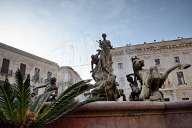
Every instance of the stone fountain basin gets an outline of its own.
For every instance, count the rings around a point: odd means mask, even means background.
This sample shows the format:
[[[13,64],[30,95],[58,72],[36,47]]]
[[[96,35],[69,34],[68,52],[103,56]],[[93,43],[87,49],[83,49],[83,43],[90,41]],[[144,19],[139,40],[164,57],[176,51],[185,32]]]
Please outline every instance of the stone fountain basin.
[[[81,107],[77,111],[70,115],[63,117],[59,119],[53,123],[49,124],[46,128],[192,128],[192,101],[178,102],[149,102],[151,101],[145,102],[146,101],[138,102],[123,102],[104,101],[98,102],[88,104]]]

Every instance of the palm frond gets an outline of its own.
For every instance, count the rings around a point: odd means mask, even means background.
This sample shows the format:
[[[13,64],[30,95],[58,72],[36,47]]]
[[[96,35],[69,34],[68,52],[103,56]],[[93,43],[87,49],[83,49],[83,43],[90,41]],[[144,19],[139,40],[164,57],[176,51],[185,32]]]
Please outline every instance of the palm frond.
[[[102,99],[89,99],[82,102],[75,100],[76,97],[88,90],[94,87],[93,85],[89,84],[90,80],[83,80],[75,84],[74,84],[68,88],[62,93],[60,95],[54,102],[48,103],[46,102],[52,93],[53,92],[48,92],[43,94],[39,96],[33,101],[31,100],[30,93],[30,76],[28,75],[25,81],[19,69],[16,73],[15,75],[16,83],[13,87],[8,81],[8,79],[6,79],[3,85],[0,85],[0,121],[4,120],[4,118],[6,122],[10,122],[14,125],[26,126],[30,126],[36,128],[38,128],[57,119],[62,116],[74,111],[77,108],[87,103],[97,101]]]
[[[52,109],[57,106],[62,103],[63,104],[68,103],[70,100],[70,102],[77,96],[90,89],[90,84],[88,82],[90,81],[81,81],[73,85],[67,89],[62,93],[60,95],[58,99],[54,102],[52,104],[50,108],[51,109]]]
[[[57,110],[59,111],[50,118],[48,118],[44,121],[46,121],[46,123],[51,123],[56,120],[65,115],[71,113],[77,109],[78,108],[84,105],[92,102],[104,100],[105,99],[99,98],[92,98],[85,100],[81,102],[75,101],[71,103],[68,104],[65,109],[63,109]]]
[[[57,100],[51,104],[47,112],[42,116],[38,118],[39,122],[46,123],[44,122],[48,122],[58,116],[65,112],[69,111],[70,108],[74,108],[74,106],[78,106],[76,105],[80,103],[76,101],[75,102],[74,98],[81,94],[90,89],[91,85],[89,84],[90,80],[84,80],[86,81],[81,81],[73,85],[67,89],[62,93],[61,94]]]
[[[52,93],[52,90],[51,92],[47,92],[38,96],[31,104],[30,107],[31,112],[38,114],[39,112],[42,108],[44,104]]]
[[[90,80],[83,80],[76,83],[72,85],[65,90],[64,89],[64,93],[63,91],[58,98],[58,100],[64,96],[66,94],[72,90],[77,89],[79,90],[81,87],[79,87],[85,84],[87,84],[92,80],[88,79]],[[89,88],[93,88],[92,87],[89,83]]]
[[[0,86],[1,94],[2,92],[0,99],[0,104],[2,116],[3,116],[7,119],[6,120],[13,122],[15,122],[16,117],[15,116],[15,106],[13,102],[14,98],[13,88],[11,86],[8,80],[9,79],[6,79],[3,85]]]
[[[6,120],[6,116],[5,118],[3,111],[1,109],[1,105],[0,108],[0,122],[1,122]]]
[[[17,121],[20,123],[25,122],[27,116],[27,112],[29,107],[30,99],[30,78],[29,74],[24,82],[23,77],[19,69],[18,71],[17,69],[15,79],[16,79],[16,83],[15,88],[17,101],[17,105],[16,107],[18,112],[17,113]]]
[[[15,79],[16,85],[20,86],[23,85],[23,76],[20,70],[18,68],[15,74]]]
[[[62,93],[60,95],[56,101],[52,103],[51,108],[50,106],[50,110],[57,106],[57,105],[62,103],[63,105],[66,101],[66,103],[70,101],[71,103],[71,100],[77,96],[90,89],[90,84],[87,83],[90,81],[81,81],[73,85],[67,89]]]

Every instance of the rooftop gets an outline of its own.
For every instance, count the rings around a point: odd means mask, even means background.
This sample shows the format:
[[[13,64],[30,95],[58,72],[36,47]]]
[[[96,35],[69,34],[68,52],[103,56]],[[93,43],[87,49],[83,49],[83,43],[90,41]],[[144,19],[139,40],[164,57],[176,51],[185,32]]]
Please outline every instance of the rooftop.
[[[133,45],[128,45],[119,47],[115,47],[115,49],[127,48],[134,47],[147,46],[151,45],[155,45],[168,44],[168,43],[171,44],[169,43],[183,42],[189,41],[192,42],[192,38],[180,38],[173,40],[169,40],[163,41],[165,40],[160,41],[148,42],[141,43]]]
[[[13,47],[0,42],[0,48],[2,48],[10,51],[24,56],[37,60],[45,63],[55,65],[59,67],[59,65],[58,64],[54,62],[43,58],[30,53],[24,51]]]

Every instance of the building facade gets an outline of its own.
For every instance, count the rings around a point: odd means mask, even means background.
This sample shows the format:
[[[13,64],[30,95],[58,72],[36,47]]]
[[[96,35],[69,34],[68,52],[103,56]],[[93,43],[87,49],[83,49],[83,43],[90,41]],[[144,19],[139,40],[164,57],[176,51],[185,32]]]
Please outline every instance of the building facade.
[[[127,98],[128,99],[131,89],[128,82],[127,83],[126,76],[128,74],[133,73],[132,66],[131,58],[136,56],[142,59],[143,59],[145,64],[144,69],[148,69],[153,66],[157,66],[160,72],[164,72],[171,67],[177,64],[192,64],[192,38],[183,38],[174,40],[167,41],[155,42],[151,43],[147,43],[135,45],[128,46],[115,48],[112,51],[113,65],[114,73],[117,77],[117,81],[120,85],[120,88],[123,88],[126,94]],[[192,67],[189,68],[184,70],[177,69],[170,73],[161,90],[164,94],[165,98],[165,100],[169,101],[173,101],[192,100]]]
[[[57,84],[59,88],[59,92],[61,92],[61,87],[63,83],[69,82],[74,83],[78,81],[81,79],[79,75],[70,67],[59,67],[59,65],[58,64],[54,62],[37,56],[26,52],[7,45],[2,43],[0,43],[0,81],[4,81],[7,76],[11,84],[15,82],[15,72],[19,69],[20,69],[24,77],[25,76],[30,73],[31,83],[31,88],[32,90],[37,87],[48,83],[51,77],[55,77],[57,80]],[[45,88],[41,88],[37,93],[39,94],[43,93],[44,89]],[[65,76],[69,76],[69,74],[77,74],[76,75],[70,75],[70,78]]]
[[[70,67],[68,66],[62,66],[59,71],[58,74],[59,83],[58,81],[59,93],[60,93],[64,91],[66,89],[71,85],[80,81],[81,79],[81,78],[77,72]]]

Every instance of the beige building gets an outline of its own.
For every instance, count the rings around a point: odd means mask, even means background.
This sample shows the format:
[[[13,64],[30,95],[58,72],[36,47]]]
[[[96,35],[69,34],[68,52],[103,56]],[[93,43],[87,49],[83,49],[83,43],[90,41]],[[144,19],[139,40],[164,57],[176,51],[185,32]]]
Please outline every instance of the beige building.
[[[15,81],[14,77],[17,69],[20,69],[23,75],[26,76],[26,74],[30,74],[31,79],[31,83],[32,89],[33,89],[38,86],[46,84],[50,79],[52,77],[56,77],[57,79],[57,84],[59,87],[59,92],[61,92],[64,88],[62,84],[69,83],[74,83],[80,80],[81,79],[77,72],[76,72],[70,67],[62,67],[60,68],[58,64],[49,60],[42,58],[26,52],[7,45],[2,43],[0,43],[0,81],[4,81],[5,80],[5,76],[8,76],[10,82],[12,83]],[[38,94],[42,93],[44,89],[40,89]]]
[[[70,67],[68,66],[64,66],[62,67],[61,67],[58,73],[58,77],[59,81],[58,83],[59,89],[59,93],[63,92],[63,91],[71,85],[80,81],[81,79],[81,78],[77,72]]]
[[[128,98],[131,91],[131,89],[126,79],[126,75],[132,73],[133,73],[132,68],[131,56],[132,57],[137,56],[142,59],[144,59],[145,67],[143,68],[148,69],[152,66],[156,66],[159,68],[160,72],[164,72],[169,68],[179,63],[184,64],[192,64],[192,38],[182,38],[174,40],[157,42],[140,44],[136,45],[127,46],[123,47],[119,47],[112,50],[113,64],[114,73],[117,77],[117,81],[119,82],[120,86],[120,88],[123,88]],[[161,90],[163,91],[165,98],[165,100],[170,101],[192,100],[192,67],[189,68],[185,70],[183,70],[177,69],[170,74],[168,78],[165,82],[163,87]]]

